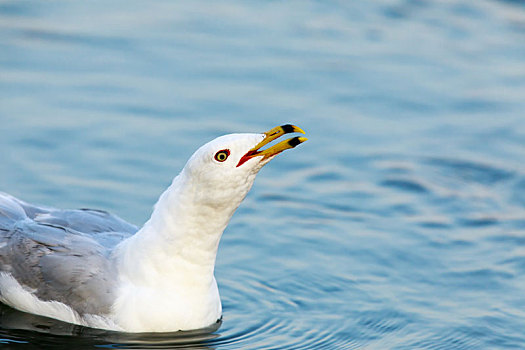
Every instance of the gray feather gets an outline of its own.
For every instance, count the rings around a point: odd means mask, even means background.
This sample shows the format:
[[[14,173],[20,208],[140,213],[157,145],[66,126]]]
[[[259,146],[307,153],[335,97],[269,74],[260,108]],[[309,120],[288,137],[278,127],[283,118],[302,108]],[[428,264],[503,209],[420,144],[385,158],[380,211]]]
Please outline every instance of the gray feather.
[[[104,211],[86,209],[72,210],[61,210],[30,205],[0,191],[0,271],[10,273],[22,286],[35,294],[39,299],[47,301],[54,300],[62,302],[70,306],[80,314],[107,314],[114,299],[116,271],[110,257],[111,250],[120,242],[136,232],[137,228],[119,218]]]

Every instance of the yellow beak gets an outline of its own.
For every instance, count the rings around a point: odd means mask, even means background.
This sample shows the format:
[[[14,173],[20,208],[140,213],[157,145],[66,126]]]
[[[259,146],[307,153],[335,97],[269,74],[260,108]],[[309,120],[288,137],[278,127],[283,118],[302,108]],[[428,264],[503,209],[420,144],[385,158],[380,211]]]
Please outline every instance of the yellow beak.
[[[293,125],[287,124],[276,127],[264,133],[265,137],[262,141],[244,155],[240,160],[237,166],[238,167],[253,157],[262,156],[266,159],[276,155],[287,149],[293,148],[307,140],[305,137],[294,137],[280,142],[264,150],[260,150],[261,148],[283,135],[289,133],[299,133],[306,134],[301,128]]]

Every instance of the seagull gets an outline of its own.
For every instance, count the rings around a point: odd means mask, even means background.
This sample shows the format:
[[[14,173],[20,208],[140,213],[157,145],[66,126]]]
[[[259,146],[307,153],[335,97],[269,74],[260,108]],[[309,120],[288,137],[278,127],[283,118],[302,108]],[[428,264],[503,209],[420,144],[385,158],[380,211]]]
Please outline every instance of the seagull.
[[[151,217],[140,229],[105,211],[89,209],[65,210],[31,205],[5,193],[0,193],[0,301],[18,310],[88,327],[124,332],[166,332],[201,329],[217,323],[222,317],[222,308],[214,271],[216,256],[220,239],[233,214],[249,191],[259,170],[278,154],[307,140],[305,137],[295,136],[272,145],[268,144],[287,133],[305,133],[301,128],[288,124],[276,127],[265,133],[231,134],[219,137],[199,148],[190,158],[180,173],[161,195],[154,207]]]

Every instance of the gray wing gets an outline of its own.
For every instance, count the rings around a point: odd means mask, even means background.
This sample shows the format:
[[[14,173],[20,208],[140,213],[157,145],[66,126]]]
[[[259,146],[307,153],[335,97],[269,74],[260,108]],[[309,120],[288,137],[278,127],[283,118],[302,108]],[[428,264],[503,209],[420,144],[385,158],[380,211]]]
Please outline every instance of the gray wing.
[[[104,211],[84,209],[74,210],[61,210],[32,206],[6,194],[0,193],[0,272],[8,272],[23,286],[34,293],[40,300],[56,300],[67,304],[81,314],[106,314],[114,299],[115,277],[115,269],[109,258],[110,253],[114,246],[137,231],[136,227]]]

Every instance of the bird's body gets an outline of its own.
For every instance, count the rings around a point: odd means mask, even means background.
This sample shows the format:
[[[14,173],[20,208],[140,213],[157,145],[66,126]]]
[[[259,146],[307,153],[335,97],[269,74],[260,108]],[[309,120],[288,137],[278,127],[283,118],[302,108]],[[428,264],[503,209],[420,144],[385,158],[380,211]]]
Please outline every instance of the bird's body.
[[[0,301],[19,310],[91,327],[130,332],[159,332],[205,328],[220,319],[222,311],[218,289],[214,276],[214,268],[219,240],[231,217],[250,189],[257,173],[269,160],[285,149],[293,147],[307,139],[293,138],[261,151],[262,146],[287,132],[302,132],[299,128],[286,125],[262,134],[232,134],[215,139],[195,152],[181,172],[159,199],[149,220],[140,229],[106,212],[86,209],[74,210],[62,210],[33,206],[6,194],[0,194]]]

